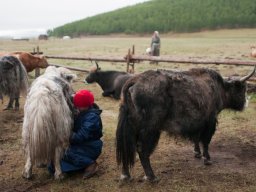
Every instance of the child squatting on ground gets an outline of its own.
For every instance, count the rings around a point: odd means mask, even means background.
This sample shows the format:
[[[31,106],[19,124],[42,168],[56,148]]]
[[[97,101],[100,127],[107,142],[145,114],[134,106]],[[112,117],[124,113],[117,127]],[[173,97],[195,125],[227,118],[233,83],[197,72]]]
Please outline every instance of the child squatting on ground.
[[[73,101],[76,109],[77,107],[78,113],[74,118],[74,127],[73,132],[70,139],[70,145],[68,149],[65,153],[63,158],[61,161],[61,169],[63,173],[67,173],[71,172],[84,170],[83,178],[86,179],[92,177],[96,173],[98,169],[98,165],[96,160],[101,153],[103,144],[101,137],[103,136],[102,131],[102,121],[100,115],[102,111],[94,102],[94,95],[90,91],[86,90],[78,90],[74,96]],[[54,166],[52,165],[48,166],[50,173],[54,173]]]

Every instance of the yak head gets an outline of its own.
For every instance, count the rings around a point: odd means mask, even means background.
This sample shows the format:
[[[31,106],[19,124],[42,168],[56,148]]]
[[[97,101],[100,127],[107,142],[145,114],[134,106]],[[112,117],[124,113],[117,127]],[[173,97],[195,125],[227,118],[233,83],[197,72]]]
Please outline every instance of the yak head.
[[[247,86],[246,81],[255,74],[256,66],[255,66],[253,71],[249,74],[241,78],[233,77],[233,78],[231,77],[225,80],[224,83],[226,99],[226,103],[227,107],[228,108],[241,111],[242,110],[243,110],[246,104],[247,95],[246,94],[246,90]]]
[[[39,56],[38,59],[39,59],[38,63],[38,67],[43,68],[47,68],[49,66],[48,61],[47,61],[45,56]]]
[[[96,61],[96,66],[93,66],[90,70],[89,74],[85,79],[85,83],[90,83],[97,82],[99,79],[101,68],[99,66],[97,62]]]
[[[77,78],[77,75],[68,69],[63,67],[60,67],[51,66],[47,67],[45,71],[45,75],[58,77],[61,78],[67,82],[67,83],[72,84],[74,80],[78,79]]]

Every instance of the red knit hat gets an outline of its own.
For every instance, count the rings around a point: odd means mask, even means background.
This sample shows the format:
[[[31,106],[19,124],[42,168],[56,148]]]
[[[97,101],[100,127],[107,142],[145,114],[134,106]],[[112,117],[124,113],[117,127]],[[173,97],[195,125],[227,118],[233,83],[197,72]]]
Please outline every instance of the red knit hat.
[[[78,91],[77,91],[73,99],[74,105],[75,107],[80,108],[89,107],[93,105],[94,101],[94,97],[92,93],[90,91],[86,90],[80,90]]]

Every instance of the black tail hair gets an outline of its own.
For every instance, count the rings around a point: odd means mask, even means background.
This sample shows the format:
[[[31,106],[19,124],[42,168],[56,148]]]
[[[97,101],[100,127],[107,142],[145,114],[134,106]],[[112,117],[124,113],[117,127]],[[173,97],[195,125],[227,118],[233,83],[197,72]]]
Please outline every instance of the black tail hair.
[[[133,86],[137,78],[133,78],[129,80],[125,84],[122,91],[123,95],[123,102],[120,107],[119,111],[119,115],[116,133],[116,157],[117,163],[118,165],[122,164],[123,168],[128,169],[129,169],[133,166],[135,162],[136,150],[136,130],[134,124],[132,123],[131,116],[131,109],[132,103],[131,96],[129,90],[130,87]]]

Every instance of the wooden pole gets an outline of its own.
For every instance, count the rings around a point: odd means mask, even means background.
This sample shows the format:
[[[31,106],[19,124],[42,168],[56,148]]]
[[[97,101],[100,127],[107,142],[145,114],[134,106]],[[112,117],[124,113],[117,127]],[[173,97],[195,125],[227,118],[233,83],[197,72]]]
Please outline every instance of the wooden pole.
[[[89,70],[87,70],[75,67],[65,66],[64,66],[60,64],[49,64],[50,66],[63,67],[71,70],[84,72],[89,73]]]
[[[233,65],[239,65],[252,66],[256,65],[256,61],[251,61],[231,60],[213,60],[185,59],[178,59],[174,57],[164,56],[159,57],[157,56],[141,56],[131,55],[130,52],[132,51],[129,51],[127,56],[123,57],[78,57],[58,56],[46,56],[46,58],[57,59],[77,60],[87,60],[92,61],[92,60],[96,61],[115,62],[120,62],[127,63],[127,59],[129,56],[129,62],[140,63],[138,62],[145,61],[156,61],[161,62],[176,63],[187,64],[185,63],[192,64],[213,64],[220,65],[218,64]]]
[[[36,68],[35,71],[35,78],[39,77],[40,75],[40,68]],[[39,55],[39,46],[37,46],[37,55]]]
[[[213,64],[220,65],[218,64],[233,65],[241,65],[250,66],[254,66],[256,65],[256,61],[250,61],[232,60],[208,60],[190,59],[179,59],[172,57],[167,57],[169,56],[164,57],[152,56],[136,56],[134,55],[129,59],[135,62],[144,61],[153,61],[164,62],[175,63],[179,63],[197,64]]]
[[[126,57],[127,66],[127,70],[125,71],[129,72],[130,58],[131,53],[130,55],[130,50],[129,48],[128,53]]]
[[[135,73],[135,62],[134,61],[131,63],[132,69],[130,72],[131,73]],[[133,45],[132,50],[132,56],[135,55],[135,45]]]
[[[81,60],[96,61],[114,62],[127,62],[125,58],[126,57],[87,57],[89,56],[81,57],[76,57],[60,56],[45,56],[46,58],[53,59],[59,59],[74,60]]]

